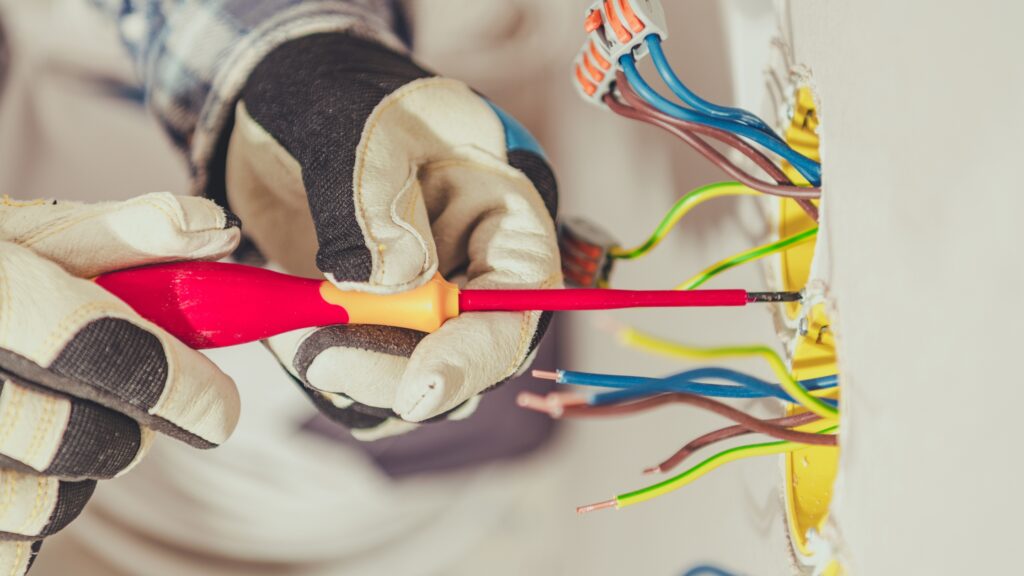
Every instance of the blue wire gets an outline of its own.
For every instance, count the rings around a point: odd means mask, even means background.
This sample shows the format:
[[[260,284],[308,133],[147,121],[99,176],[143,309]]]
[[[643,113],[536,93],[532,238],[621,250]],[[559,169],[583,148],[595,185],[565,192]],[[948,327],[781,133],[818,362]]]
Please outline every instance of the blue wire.
[[[787,160],[814,186],[820,185],[821,175],[820,164],[796,152],[777,136],[734,121],[711,117],[699,112],[684,107],[665,98],[651,88],[640,74],[631,53],[621,56],[619,62],[632,88],[642,97],[661,112],[682,120],[698,123],[727,131],[754,141]]]
[[[682,373],[648,385],[622,389],[618,391],[599,394],[591,398],[590,403],[594,405],[602,405],[629,400],[665,392],[679,392],[717,397],[738,398],[753,398],[774,397],[787,402],[796,403],[789,394],[777,386],[744,374],[725,369],[707,368]],[[728,380],[733,380],[737,385],[720,385],[706,384],[696,381],[700,377]],[[816,380],[800,381],[809,390],[815,390],[824,387]],[[839,405],[834,399],[822,399],[833,407]],[[828,384],[835,386],[834,380]],[[714,374],[710,371],[722,371]]]
[[[651,34],[644,38],[658,72],[663,80],[678,98],[693,108],[710,116],[719,117],[743,123],[752,127],[773,135],[773,130],[760,118],[747,110],[717,105],[705,100],[689,89],[679,78],[669,63],[667,58],[662,49],[660,36]]]
[[[736,398],[750,398],[773,397],[790,402],[795,402],[780,386],[731,369],[715,367],[706,367],[683,372],[664,378],[651,378],[562,371],[560,381],[569,384],[616,388],[621,390],[595,395],[590,402],[594,405],[600,405],[663,392],[681,392],[715,397]],[[803,380],[801,384],[809,390],[835,387],[839,383],[836,375]],[[729,385],[700,383],[698,379],[714,379],[733,382]]]
[[[789,396],[779,387],[767,382],[733,370],[722,368],[709,367],[691,370],[670,376],[645,385],[634,386],[620,391],[601,394],[595,397],[593,404],[605,404],[641,396],[668,391],[695,393],[703,395],[712,395],[700,389],[712,386],[716,387],[712,391],[722,390],[725,394],[718,393],[719,397],[746,398],[775,397],[789,401]],[[724,380],[735,384],[723,385],[707,384],[699,381],[702,379]],[[735,395],[739,391],[743,395]]]
[[[698,565],[686,571],[682,576],[735,576],[734,574],[717,567],[710,565]]]

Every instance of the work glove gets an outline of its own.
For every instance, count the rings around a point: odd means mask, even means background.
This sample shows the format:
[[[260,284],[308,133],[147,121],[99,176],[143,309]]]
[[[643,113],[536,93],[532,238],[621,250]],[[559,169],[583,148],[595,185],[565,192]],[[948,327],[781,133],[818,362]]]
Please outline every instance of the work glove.
[[[557,201],[555,179],[536,141],[517,122],[461,82],[431,75],[405,55],[362,39],[337,33],[310,36],[279,46],[255,68],[242,92],[227,152],[226,183],[229,205],[244,220],[251,240],[273,262],[296,274],[322,275],[344,290],[394,294],[421,286],[438,273],[469,288],[555,288],[562,285],[554,223]],[[270,339],[267,345],[327,415],[351,428],[356,438],[372,439],[408,430],[412,422],[470,413],[478,394],[514,376],[526,363],[547,327],[549,315],[535,312],[465,313],[429,335],[405,329],[374,326],[338,326],[298,331]]]
[[[130,469],[145,453],[155,430],[203,449],[223,443],[234,427],[239,413],[239,399],[234,383],[210,361],[135,313],[129,307],[88,279],[103,273],[129,267],[185,259],[218,259],[235,249],[240,233],[237,220],[208,200],[157,193],[126,201],[86,205],[72,202],[12,202],[5,197],[0,205],[0,574],[25,574],[43,538],[63,528],[80,513],[100,479],[112,478]]]

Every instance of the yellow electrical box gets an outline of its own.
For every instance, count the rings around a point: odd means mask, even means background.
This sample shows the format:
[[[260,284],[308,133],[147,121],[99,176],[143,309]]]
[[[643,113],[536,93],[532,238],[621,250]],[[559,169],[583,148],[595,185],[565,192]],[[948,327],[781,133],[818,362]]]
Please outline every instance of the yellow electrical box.
[[[839,450],[829,447],[807,447],[785,455],[785,492],[789,535],[796,555],[807,558],[813,555],[807,536],[813,532],[820,533],[827,519],[838,465]],[[833,333],[823,305],[818,304],[806,313],[806,321],[800,323],[800,329],[792,360],[792,372],[799,381],[838,373]],[[785,133],[786,142],[799,153],[820,161],[818,136],[816,130],[818,123],[813,96],[809,88],[803,87],[796,92],[792,121]],[[781,253],[782,290],[802,290],[807,283],[816,247],[816,240]],[[817,224],[792,200],[781,199],[778,237],[787,237],[813,227]],[[790,320],[797,320],[802,312],[800,303],[787,304],[786,313]],[[837,576],[843,573],[841,566],[833,561],[824,571],[825,576]],[[787,164],[783,168],[794,182],[807,183],[797,171]],[[792,414],[804,411],[802,407],[790,406],[787,413]]]

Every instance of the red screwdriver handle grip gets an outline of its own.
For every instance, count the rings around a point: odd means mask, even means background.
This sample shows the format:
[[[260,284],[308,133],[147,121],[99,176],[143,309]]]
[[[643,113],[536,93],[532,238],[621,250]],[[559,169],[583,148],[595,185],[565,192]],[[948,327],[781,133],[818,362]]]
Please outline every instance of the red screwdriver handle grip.
[[[96,278],[98,284],[125,302],[143,317],[166,330],[190,347],[198,349],[228,346],[262,339],[281,333],[307,327],[349,323],[349,314],[343,306],[326,302],[321,294],[322,281],[291,276],[256,267],[214,262],[183,262],[112,272]]]

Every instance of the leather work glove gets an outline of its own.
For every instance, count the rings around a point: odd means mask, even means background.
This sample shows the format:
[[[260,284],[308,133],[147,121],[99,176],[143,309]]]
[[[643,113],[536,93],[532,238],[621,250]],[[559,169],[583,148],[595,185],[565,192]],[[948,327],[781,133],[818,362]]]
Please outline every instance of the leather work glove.
[[[266,257],[293,273],[326,277],[341,289],[393,294],[419,287],[438,273],[469,288],[554,288],[562,285],[554,223],[558,196],[553,175],[536,141],[517,122],[462,83],[430,74],[405,55],[354,36],[334,33],[309,36],[279,46],[256,67],[242,92],[227,153],[226,182],[229,205],[246,223],[247,233]],[[550,315],[535,312],[465,313],[431,334],[379,326],[339,326],[299,331],[270,339],[268,346],[326,414],[349,427],[357,438],[373,439],[410,429],[410,424],[443,415],[456,417],[472,410],[478,394],[514,376],[526,363],[546,329]]]
[[[154,193],[126,201],[86,205],[72,202],[12,202],[5,197],[0,205],[0,574],[25,574],[43,538],[63,528],[80,513],[100,479],[112,478],[130,469],[145,453],[155,430],[201,448],[219,446],[233,430],[239,416],[239,398],[233,382],[209,360],[144,319],[88,278],[118,269],[173,260],[219,258],[234,250],[240,235],[237,219],[208,200]]]

